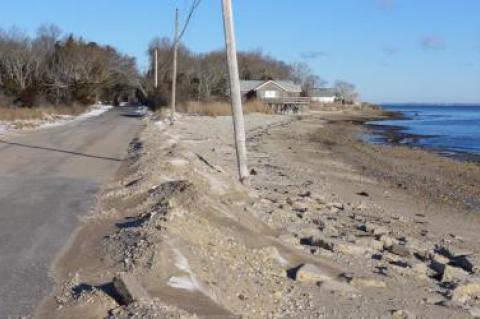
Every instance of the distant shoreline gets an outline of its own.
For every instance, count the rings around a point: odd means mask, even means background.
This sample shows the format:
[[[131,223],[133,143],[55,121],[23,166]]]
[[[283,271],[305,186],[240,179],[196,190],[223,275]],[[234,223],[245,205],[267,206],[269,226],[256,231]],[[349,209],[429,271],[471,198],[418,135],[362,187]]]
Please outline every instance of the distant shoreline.
[[[445,107],[478,107],[480,106],[480,102],[476,103],[420,103],[410,102],[408,103],[380,103],[377,105],[384,106],[420,106]]]

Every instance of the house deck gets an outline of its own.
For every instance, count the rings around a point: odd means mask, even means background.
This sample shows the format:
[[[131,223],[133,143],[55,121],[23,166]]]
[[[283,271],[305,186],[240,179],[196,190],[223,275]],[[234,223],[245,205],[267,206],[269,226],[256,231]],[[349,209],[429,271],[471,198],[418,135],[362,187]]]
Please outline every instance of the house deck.
[[[281,98],[271,98],[263,99],[262,101],[268,104],[273,109],[275,113],[297,113],[304,110],[306,106],[310,105],[310,97],[283,97]]]

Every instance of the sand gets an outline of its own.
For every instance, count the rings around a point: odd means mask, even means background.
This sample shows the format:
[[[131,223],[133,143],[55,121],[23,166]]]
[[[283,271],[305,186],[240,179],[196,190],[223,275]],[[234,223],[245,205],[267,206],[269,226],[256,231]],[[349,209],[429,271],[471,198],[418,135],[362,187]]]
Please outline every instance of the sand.
[[[233,144],[231,118],[181,116],[173,128],[163,121],[151,122],[132,147],[130,159],[122,168],[115,181],[106,187],[97,209],[86,221],[52,270],[58,286],[37,311],[39,318],[128,318],[185,318],[189,317],[244,318],[358,318],[471,317],[479,308],[478,270],[480,265],[479,196],[480,168],[478,164],[453,161],[428,152],[400,147],[366,145],[358,140],[364,129],[358,124],[367,119],[383,116],[380,112],[314,112],[297,116],[278,116],[253,114],[246,117],[251,176],[249,188],[237,183]],[[111,283],[117,272],[127,272],[149,293],[150,299],[125,305]]]

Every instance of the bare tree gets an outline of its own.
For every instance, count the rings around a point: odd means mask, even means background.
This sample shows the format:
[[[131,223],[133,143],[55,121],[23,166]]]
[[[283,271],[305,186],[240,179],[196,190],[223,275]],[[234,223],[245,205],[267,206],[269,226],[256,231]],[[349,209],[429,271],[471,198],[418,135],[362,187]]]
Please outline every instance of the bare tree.
[[[116,91],[138,86],[138,75],[134,59],[120,54],[112,47],[100,45],[70,36],[62,40],[60,38],[61,32],[57,27],[50,25],[40,27],[36,37],[32,39],[16,29],[12,29],[8,31],[0,31],[0,89],[2,93],[9,96],[20,105],[34,106],[40,98],[54,104],[68,104],[73,102],[88,103],[94,102],[102,96],[110,99]]]
[[[16,29],[12,29],[7,32],[2,32],[2,36],[0,40],[0,68],[3,81],[11,83],[10,88],[14,93],[18,94],[24,90],[34,82],[36,72],[37,72],[42,59],[41,55],[34,51],[31,39],[23,33]]]
[[[292,69],[290,78],[294,80],[297,84],[301,85],[303,93],[307,94],[311,89],[323,87],[328,83],[322,79],[317,75],[313,71],[308,64],[302,62],[300,63],[296,63],[292,65]]]
[[[358,93],[356,91],[355,85],[346,81],[336,81],[334,85],[334,88],[338,96],[342,101],[342,103],[347,104],[354,104],[357,100],[359,97]]]

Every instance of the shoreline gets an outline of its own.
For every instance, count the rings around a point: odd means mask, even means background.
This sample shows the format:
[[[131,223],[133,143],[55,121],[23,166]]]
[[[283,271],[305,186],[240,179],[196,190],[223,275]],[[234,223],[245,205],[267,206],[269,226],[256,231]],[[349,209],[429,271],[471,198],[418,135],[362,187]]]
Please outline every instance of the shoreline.
[[[412,184],[416,191],[421,191],[421,195],[433,201],[440,200],[454,206],[469,210],[474,210],[480,213],[480,191],[474,186],[480,184],[480,165],[478,161],[461,160],[457,157],[453,158],[439,154],[437,150],[396,143],[371,143],[364,140],[364,136],[370,133],[369,128],[365,123],[374,120],[388,119],[396,114],[382,112],[376,116],[366,116],[362,114],[353,114],[342,119],[336,116],[334,121],[330,123],[330,129],[320,130],[321,134],[328,136],[326,143],[332,145],[331,149],[342,153],[345,161],[369,175],[404,189],[406,184]],[[384,169],[386,165],[390,166],[391,171]],[[475,175],[469,175],[474,171]],[[424,167],[424,172],[420,169]]]
[[[417,134],[407,133],[406,131],[409,127],[400,125],[382,125],[381,122],[385,120],[393,120],[414,119],[398,111],[384,111],[387,117],[365,121],[363,125],[370,131],[365,134],[365,141],[372,144],[400,146],[405,145],[413,149],[421,149],[432,152],[440,156],[460,161],[480,163],[480,154],[466,151],[452,149],[447,147],[435,147],[427,145],[420,145],[418,142],[419,139],[426,139],[435,137],[438,135]],[[369,122],[377,122],[375,124]]]
[[[442,287],[443,274],[429,267],[432,259],[443,260],[442,251],[469,251],[468,259],[480,256],[479,203],[473,201],[471,210],[465,210],[465,202],[473,195],[480,180],[480,167],[454,161],[420,150],[364,144],[359,137],[366,129],[358,123],[373,117],[385,116],[379,112],[314,112],[300,116],[247,115],[246,119],[251,175],[251,188],[247,190],[237,182],[230,117],[181,116],[174,127],[160,123],[151,123],[139,138],[138,152],[133,154],[116,181],[106,187],[98,215],[86,221],[72,247],[59,261],[56,270],[57,288],[40,318],[75,318],[90,314],[120,318],[135,314],[139,317],[155,313],[204,315],[242,316],[246,318],[271,317],[390,317],[394,311],[413,313],[421,317],[466,317],[469,301],[460,307],[452,302],[454,287]],[[152,301],[124,305],[103,290],[120,270],[129,273],[151,294]],[[323,275],[299,280],[295,272],[306,262]],[[454,189],[455,195],[440,201],[436,195],[444,195]],[[403,247],[400,251],[391,250],[390,242]],[[473,186],[457,190],[461,183]],[[83,286],[82,294],[73,293]],[[152,215],[152,209],[161,210]]]

